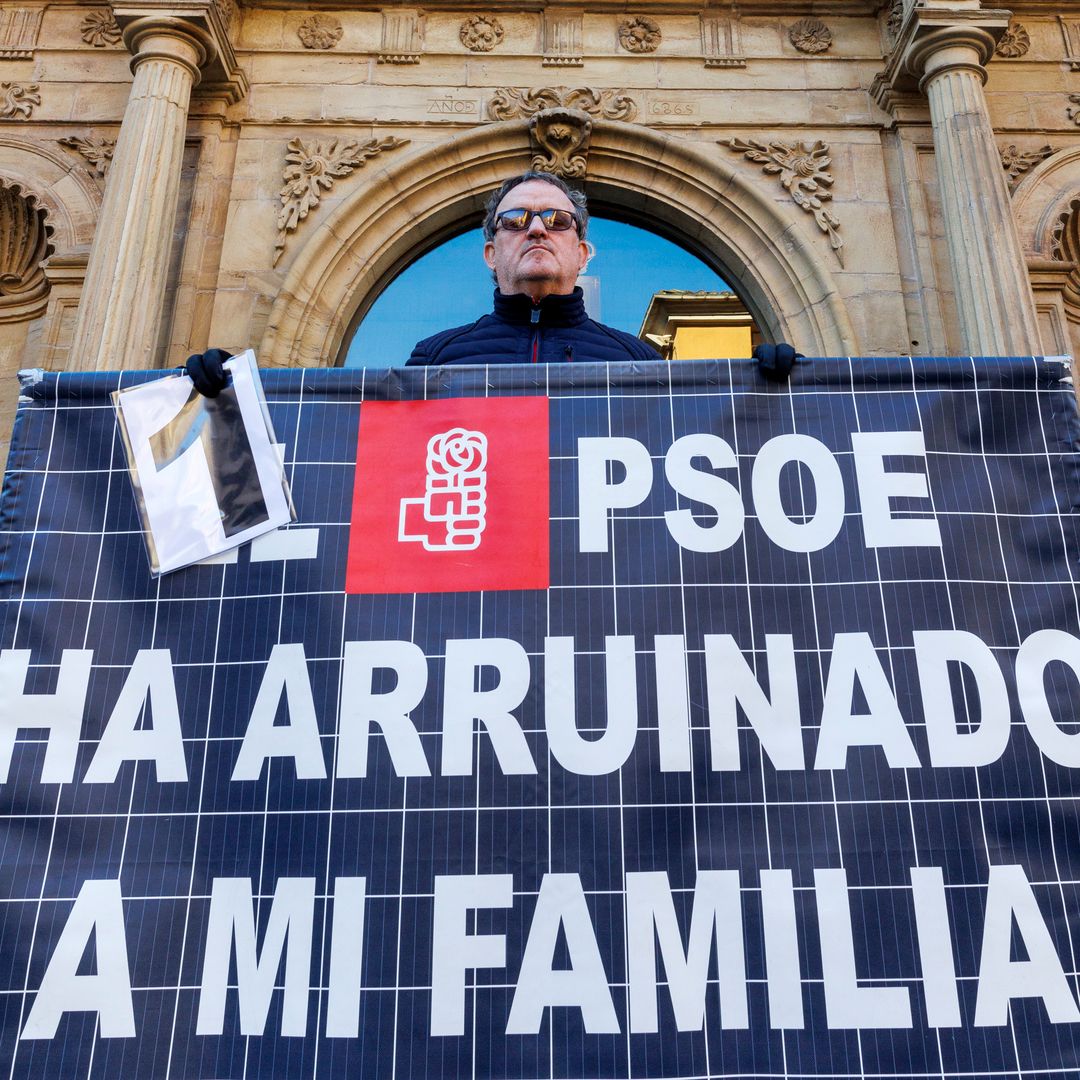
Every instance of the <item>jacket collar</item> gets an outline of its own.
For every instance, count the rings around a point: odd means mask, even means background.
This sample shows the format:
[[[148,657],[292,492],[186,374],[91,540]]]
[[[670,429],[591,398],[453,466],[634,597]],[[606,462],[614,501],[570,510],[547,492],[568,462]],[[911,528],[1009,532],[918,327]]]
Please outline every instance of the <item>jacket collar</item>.
[[[571,294],[547,295],[535,306],[529,296],[522,293],[506,296],[496,289],[494,295],[494,315],[503,321],[515,324],[529,324],[533,322],[533,312],[538,309],[540,313],[538,321],[543,326],[577,326],[588,320],[584,304],[582,288],[576,286]]]

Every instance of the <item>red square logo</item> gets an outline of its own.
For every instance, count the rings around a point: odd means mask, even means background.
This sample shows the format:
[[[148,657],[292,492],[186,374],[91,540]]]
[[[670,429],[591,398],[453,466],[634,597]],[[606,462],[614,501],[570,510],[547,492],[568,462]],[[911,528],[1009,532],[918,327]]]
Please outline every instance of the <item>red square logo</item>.
[[[549,581],[549,467],[548,398],[526,398],[463,398],[414,402],[368,402],[361,409],[346,581],[347,593],[415,593],[548,588]]]

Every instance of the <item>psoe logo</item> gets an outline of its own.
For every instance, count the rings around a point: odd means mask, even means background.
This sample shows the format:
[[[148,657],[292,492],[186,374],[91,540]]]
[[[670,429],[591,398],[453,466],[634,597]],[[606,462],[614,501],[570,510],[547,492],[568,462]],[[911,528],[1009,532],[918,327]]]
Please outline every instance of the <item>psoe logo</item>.
[[[549,405],[547,397],[507,397],[503,398],[461,398],[407,402],[366,402],[361,405],[346,581],[347,593],[433,593],[490,590],[547,589],[549,582]]]
[[[458,427],[431,437],[427,445],[425,494],[421,497],[400,499],[398,538],[400,542],[420,542],[427,551],[473,550],[479,547],[486,524],[486,501],[488,440],[484,433]]]

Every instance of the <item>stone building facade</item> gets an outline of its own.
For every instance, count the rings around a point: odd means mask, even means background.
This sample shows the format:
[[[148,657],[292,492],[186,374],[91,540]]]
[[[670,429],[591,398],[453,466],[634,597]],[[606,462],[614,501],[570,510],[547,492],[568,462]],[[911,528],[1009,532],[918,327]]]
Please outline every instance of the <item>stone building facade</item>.
[[[1073,353],[1080,336],[1080,1],[1016,0],[1009,11],[975,0],[669,0],[632,5],[620,0],[384,3],[270,0],[133,0],[125,3],[13,0],[0,6],[0,369],[4,390],[3,428],[10,427],[15,370],[168,367],[210,344],[256,348],[262,366],[340,363],[353,330],[381,289],[420,254],[478,221],[484,198],[503,177],[535,164],[582,182],[596,209],[663,233],[704,257],[736,288],[765,337],[794,341],[809,355]]]

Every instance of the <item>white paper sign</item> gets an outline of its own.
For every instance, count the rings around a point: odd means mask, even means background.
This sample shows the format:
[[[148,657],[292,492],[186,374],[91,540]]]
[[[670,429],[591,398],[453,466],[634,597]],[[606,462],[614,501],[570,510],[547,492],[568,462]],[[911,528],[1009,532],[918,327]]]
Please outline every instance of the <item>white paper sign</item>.
[[[187,375],[175,375],[117,392],[114,396],[125,441],[134,488],[140,507],[153,573],[164,574],[238,546],[293,520],[294,514],[252,351],[248,350],[224,364],[233,379],[215,399],[200,395]]]

